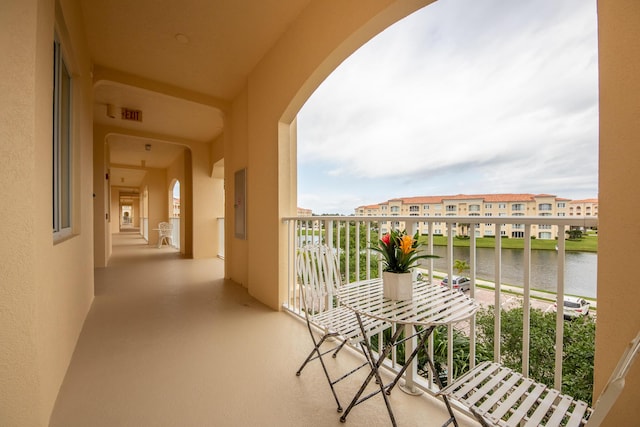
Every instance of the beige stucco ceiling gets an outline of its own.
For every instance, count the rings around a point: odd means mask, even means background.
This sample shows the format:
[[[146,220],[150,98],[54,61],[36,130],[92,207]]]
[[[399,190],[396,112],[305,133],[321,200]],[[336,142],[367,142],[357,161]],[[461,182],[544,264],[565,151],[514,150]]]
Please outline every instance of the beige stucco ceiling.
[[[112,162],[121,165],[140,165],[140,148],[154,138],[152,151],[144,153],[146,166],[165,167],[173,160],[168,153],[176,154],[172,141],[210,142],[224,131],[224,105],[228,106],[243,88],[251,71],[311,0],[136,0],[82,0],[82,7],[89,50],[96,70],[93,114],[95,123],[118,128],[117,136],[108,138]],[[142,111],[142,123],[107,117],[107,104],[113,105],[119,113],[121,106]],[[131,181],[129,185],[136,186],[135,177],[144,176],[144,171],[114,167],[112,173],[113,179]],[[100,74],[100,70],[107,70],[107,78]],[[168,148],[164,151],[160,147],[166,144]]]

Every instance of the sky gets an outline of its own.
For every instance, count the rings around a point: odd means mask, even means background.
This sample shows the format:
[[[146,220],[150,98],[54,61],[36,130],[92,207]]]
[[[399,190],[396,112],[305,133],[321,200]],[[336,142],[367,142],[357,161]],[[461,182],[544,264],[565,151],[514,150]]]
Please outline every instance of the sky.
[[[355,207],[383,202],[392,198],[439,195],[502,193],[552,194],[573,200],[598,197],[598,124],[597,21],[595,0],[439,0],[386,29],[345,60],[316,90],[298,114],[298,206],[320,214],[353,214]]]

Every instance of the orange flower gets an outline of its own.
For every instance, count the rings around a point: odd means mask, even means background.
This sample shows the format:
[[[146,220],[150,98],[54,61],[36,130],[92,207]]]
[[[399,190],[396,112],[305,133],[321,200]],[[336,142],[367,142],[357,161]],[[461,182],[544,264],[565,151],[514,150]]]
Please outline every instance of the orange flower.
[[[414,250],[413,245],[414,241],[412,237],[408,235],[403,235],[400,244],[400,246],[403,254],[408,254]]]

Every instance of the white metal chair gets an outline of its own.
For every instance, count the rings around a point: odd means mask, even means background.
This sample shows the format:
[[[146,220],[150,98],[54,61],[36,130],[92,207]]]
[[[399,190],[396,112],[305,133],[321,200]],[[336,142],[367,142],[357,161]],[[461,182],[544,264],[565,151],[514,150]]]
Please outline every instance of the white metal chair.
[[[592,409],[585,403],[523,376],[519,373],[493,362],[484,362],[438,393],[460,402],[468,408],[483,426],[578,426],[599,427],[624,387],[625,377],[640,349],[640,332],[629,344]]]
[[[162,247],[163,240],[169,245],[173,245],[172,239],[173,227],[172,223],[166,222],[160,222],[158,226],[158,231],[159,235],[158,240],[158,248]]]
[[[295,374],[299,377],[306,365],[313,360],[319,360],[337,405],[337,411],[342,413],[342,407],[336,392],[334,385],[368,364],[368,360],[336,379],[332,379],[323,356],[331,352],[334,359],[347,342],[359,342],[362,338],[362,332],[353,311],[339,305],[335,298],[338,287],[342,284],[338,261],[333,249],[326,246],[316,245],[310,245],[300,249],[296,258],[296,265],[306,322],[314,347]],[[386,329],[385,322],[370,319],[363,320],[363,325],[369,337]],[[321,349],[322,345],[330,338],[336,338],[336,345],[331,345],[329,349]],[[318,339],[318,329],[322,335]]]

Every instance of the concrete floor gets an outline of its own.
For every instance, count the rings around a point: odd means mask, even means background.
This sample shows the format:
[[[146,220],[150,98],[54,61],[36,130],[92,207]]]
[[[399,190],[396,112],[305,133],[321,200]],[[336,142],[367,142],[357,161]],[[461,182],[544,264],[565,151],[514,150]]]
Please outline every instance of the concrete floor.
[[[87,318],[50,421],[51,427],[204,426],[387,426],[390,422],[382,398],[378,395],[354,409],[344,424],[340,423],[335,403],[317,362],[310,364],[298,378],[295,371],[311,347],[305,324],[283,312],[274,312],[248,295],[242,287],[223,279],[223,261],[216,259],[197,260],[183,259],[174,249],[150,247],[136,232],[113,235],[114,252],[109,267],[95,271],[96,298]],[[399,426],[440,426],[447,418],[442,401],[424,395],[417,397],[407,395],[397,389],[390,397]],[[329,361],[330,369],[337,373],[359,364],[359,359],[349,351],[343,351],[337,359]],[[362,375],[352,377],[337,386],[344,406],[359,386]],[[474,421],[459,414],[460,426],[476,426]]]

